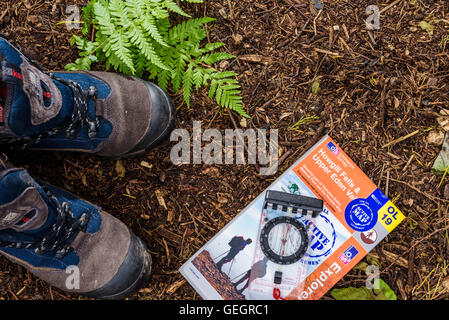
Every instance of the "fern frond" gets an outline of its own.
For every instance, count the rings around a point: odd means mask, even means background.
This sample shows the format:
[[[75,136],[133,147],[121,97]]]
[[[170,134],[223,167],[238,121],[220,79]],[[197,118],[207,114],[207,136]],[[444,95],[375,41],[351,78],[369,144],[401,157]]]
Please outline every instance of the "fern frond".
[[[145,4],[145,0],[127,0],[125,3],[125,10],[127,15],[129,19],[138,19],[144,15]]]
[[[184,72],[185,72],[186,62],[181,55],[179,55],[176,61],[176,63],[175,67],[172,71],[172,79],[173,89],[175,92],[179,91],[179,90],[181,86]]]
[[[161,69],[168,70],[167,68],[161,60],[159,56],[156,52],[151,42],[147,40],[145,33],[142,29],[139,24],[131,23],[129,30],[130,42],[139,48],[141,53],[150,61],[161,68]]]
[[[207,17],[198,18],[185,21],[177,25],[170,29],[169,34],[170,43],[174,44],[182,42],[188,37],[196,33],[201,29],[203,25],[216,20],[216,19]]]
[[[168,46],[167,45],[157,27],[154,17],[148,14],[146,14],[135,24],[140,24],[147,33],[156,41],[160,44],[164,46]]]
[[[204,78],[204,74],[203,69],[196,66],[193,71],[193,83],[195,86],[195,90],[199,90],[199,89],[203,84]]]
[[[166,0],[163,2],[165,7],[166,7],[172,11],[181,15],[185,17],[192,17],[183,10],[174,2],[171,0]]]
[[[227,52],[216,52],[218,53],[207,54],[200,57],[199,61],[209,65],[211,65],[219,61],[231,59],[236,57],[235,56],[231,54],[225,53]]]
[[[168,89],[168,85],[171,78],[171,74],[169,71],[163,70],[158,75],[158,84],[161,89],[166,90]]]
[[[228,52],[217,52],[226,44],[221,42],[202,44],[207,35],[204,26],[216,19],[208,17],[189,19],[176,25],[172,26],[169,19],[170,12],[187,17],[191,17],[177,4],[177,0],[92,0],[83,10],[83,16],[85,23],[82,31],[85,37],[72,36],[71,45],[76,45],[80,51],[78,60],[65,66],[68,70],[90,69],[92,64],[96,62],[103,62],[107,70],[111,68],[127,74],[142,76],[147,72],[150,80],[157,79],[159,85],[163,90],[167,90],[171,84],[172,90],[176,92],[182,89],[182,93],[187,106],[191,105],[192,90],[198,91],[201,87],[209,87],[208,96],[221,106],[237,112],[243,116],[248,117],[243,107],[243,101],[241,95],[241,88],[236,78],[237,74],[231,71],[218,71],[212,66],[218,62],[236,57]],[[203,3],[203,0],[179,0],[190,3]],[[95,38],[92,42],[86,35],[91,31]]]
[[[184,100],[186,103],[189,108],[190,106],[190,101],[192,88],[194,79],[192,78],[194,77],[193,70],[193,63],[190,63],[187,68],[187,69],[184,74],[183,81],[183,94]]]
[[[213,75],[214,78],[217,79],[223,79],[232,77],[236,77],[238,75],[235,72],[231,71],[221,71],[223,72],[218,72]]]
[[[112,18],[108,9],[99,2],[95,2],[93,7],[93,11],[95,15],[97,23],[98,23],[100,31],[104,35],[110,36],[115,33],[116,29],[114,24],[111,22]]]
[[[131,52],[129,48],[129,43],[127,38],[121,32],[111,35],[110,39],[111,43],[111,51],[120,61],[119,67],[123,70],[123,66],[125,66],[130,70],[133,75],[136,71],[133,64],[132,56]]]
[[[120,0],[110,0],[108,8],[111,16],[112,17],[113,17],[117,24],[122,27],[126,27],[128,25],[129,21],[127,18],[126,10],[124,2]]]

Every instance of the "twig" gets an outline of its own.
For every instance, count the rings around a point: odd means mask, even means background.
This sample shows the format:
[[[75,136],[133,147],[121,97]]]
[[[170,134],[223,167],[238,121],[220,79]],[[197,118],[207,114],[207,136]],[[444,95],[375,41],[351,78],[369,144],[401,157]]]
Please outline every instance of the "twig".
[[[424,241],[430,238],[434,235],[442,231],[445,231],[449,229],[449,224],[448,226],[438,229],[426,236],[416,241],[412,244],[410,248],[400,255],[399,255],[397,259],[398,259],[412,250],[415,246]],[[396,261],[394,261],[386,268],[381,272],[385,272],[395,264],[396,264]]]
[[[385,148],[398,143],[403,141],[419,133],[419,130],[415,130],[415,131],[411,133],[399,138],[388,143],[381,147],[384,148]]]
[[[449,200],[448,200],[433,196],[403,181],[392,178],[389,179],[392,181],[397,182],[405,185],[417,192],[423,195],[433,201],[437,203],[439,201],[447,203],[449,203]]]
[[[395,1],[386,7],[379,11],[379,14],[381,14],[386,11],[390,9],[392,7],[398,3],[402,1],[403,0],[397,0]]]

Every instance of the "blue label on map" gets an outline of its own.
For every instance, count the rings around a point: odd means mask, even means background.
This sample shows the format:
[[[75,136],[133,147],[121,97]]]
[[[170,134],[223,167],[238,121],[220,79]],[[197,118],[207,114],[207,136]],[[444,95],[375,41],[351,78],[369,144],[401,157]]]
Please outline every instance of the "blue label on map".
[[[378,188],[366,199],[356,199],[351,201],[345,209],[345,219],[347,223],[350,227],[356,231],[362,232],[369,230],[373,228],[377,222],[378,218],[378,211],[388,200]]]

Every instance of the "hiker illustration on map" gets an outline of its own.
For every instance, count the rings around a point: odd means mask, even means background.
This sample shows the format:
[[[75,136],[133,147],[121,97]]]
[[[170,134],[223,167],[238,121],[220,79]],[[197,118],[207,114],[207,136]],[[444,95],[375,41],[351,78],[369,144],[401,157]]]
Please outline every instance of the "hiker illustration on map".
[[[249,238],[245,240],[242,236],[235,236],[229,241],[228,245],[231,247],[227,255],[220,260],[217,264],[217,268],[221,271],[223,265],[232,261],[233,261],[237,254],[243,250],[248,245],[252,243],[252,240]]]
[[[268,259],[269,258],[265,257],[263,259],[255,263],[254,264],[245,274],[242,278],[233,284],[239,294],[242,294],[245,289],[247,289],[250,283],[257,278],[262,278],[266,275],[267,271],[267,265]],[[244,286],[240,289],[237,288],[239,284],[243,283],[246,279],[247,280]]]

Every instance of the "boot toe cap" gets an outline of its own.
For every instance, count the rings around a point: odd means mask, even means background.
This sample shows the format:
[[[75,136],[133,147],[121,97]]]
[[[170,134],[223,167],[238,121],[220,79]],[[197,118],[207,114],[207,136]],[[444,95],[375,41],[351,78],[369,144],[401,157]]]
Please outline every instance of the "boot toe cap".
[[[123,299],[136,291],[141,287],[149,280],[151,271],[151,255],[146,251],[146,247],[140,239],[131,232],[131,239],[128,251],[122,263],[117,272],[109,282],[102,287],[90,292],[84,294],[84,295],[95,298],[104,299]]]
[[[159,87],[153,83],[141,80],[148,89],[151,101],[151,118],[148,130],[140,141],[129,153],[130,154],[140,153],[154,148],[160,145],[168,139],[175,126],[176,114],[176,109],[171,99],[166,92],[165,92]]]

